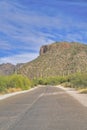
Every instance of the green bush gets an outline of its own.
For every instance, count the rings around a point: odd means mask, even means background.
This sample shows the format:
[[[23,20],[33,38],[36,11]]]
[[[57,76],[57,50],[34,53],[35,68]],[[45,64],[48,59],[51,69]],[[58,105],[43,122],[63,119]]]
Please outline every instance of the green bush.
[[[44,85],[57,85],[67,81],[68,80],[67,77],[57,76],[59,77],[52,77],[42,78],[34,79],[33,81],[34,85],[39,85],[37,84]]]
[[[27,77],[20,75],[14,75],[10,76],[8,84],[8,87],[13,88],[21,88],[23,90],[29,89],[31,86],[31,82]]]
[[[38,79],[36,78],[35,77],[32,81],[32,87],[36,86],[40,83],[38,83]]]
[[[0,92],[5,92],[7,88],[7,82],[8,84],[7,80],[8,82],[8,76],[7,78],[3,76],[1,77],[0,75]]]
[[[33,80],[35,85],[41,84],[42,85],[56,85],[61,84],[65,86],[65,87],[76,88],[77,89],[82,88],[86,89],[87,87],[87,74],[85,73],[77,73],[67,76],[59,76],[53,77],[41,78],[35,79]]]
[[[82,88],[86,89],[87,87],[87,74],[85,73],[75,73],[75,74],[67,76],[67,80],[68,78],[67,82],[64,82],[64,86],[67,87],[69,87],[79,89],[84,89]]]
[[[77,73],[72,75],[66,76],[58,76],[54,77],[38,78],[38,79],[36,78],[31,81],[26,77],[21,75],[16,74],[9,76],[0,76],[0,90],[1,94],[3,92],[8,92],[6,91],[10,88],[20,88],[22,90],[26,90],[30,88],[31,87],[32,87],[36,86],[40,84],[41,85],[55,85],[62,84],[66,87],[76,88],[77,89],[81,88],[82,90],[82,88],[87,89],[87,74],[85,73]]]
[[[31,82],[27,77],[20,75],[12,75],[10,76],[0,76],[0,92],[5,92],[10,88],[20,88],[22,90],[26,90],[30,88],[31,86]]]
[[[83,87],[81,88],[86,87],[87,87],[87,74],[85,73],[77,73],[75,74],[70,76],[70,81],[73,85],[74,87],[78,88],[79,87]]]

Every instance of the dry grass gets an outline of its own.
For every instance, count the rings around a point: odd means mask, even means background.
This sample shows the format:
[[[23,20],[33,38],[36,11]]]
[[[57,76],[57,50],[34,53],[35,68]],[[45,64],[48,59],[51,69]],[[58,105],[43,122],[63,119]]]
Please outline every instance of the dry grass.
[[[4,95],[5,94],[17,92],[22,91],[22,89],[20,88],[10,88],[5,91],[3,92],[0,92],[0,96]]]
[[[21,91],[23,90],[20,88],[9,88],[7,91],[7,93],[11,93]]]
[[[79,92],[79,93],[83,94],[87,94],[87,88],[82,88],[84,89],[80,89]]]

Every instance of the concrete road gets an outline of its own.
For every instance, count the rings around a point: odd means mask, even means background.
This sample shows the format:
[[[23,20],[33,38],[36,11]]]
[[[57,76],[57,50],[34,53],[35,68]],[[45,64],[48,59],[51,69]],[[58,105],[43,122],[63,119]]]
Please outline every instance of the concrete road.
[[[50,87],[40,87],[36,89],[35,90],[24,94],[20,94],[6,99],[1,101],[0,102],[0,130],[87,130],[87,107],[82,106],[79,102],[65,92],[65,91],[58,88],[49,86]]]

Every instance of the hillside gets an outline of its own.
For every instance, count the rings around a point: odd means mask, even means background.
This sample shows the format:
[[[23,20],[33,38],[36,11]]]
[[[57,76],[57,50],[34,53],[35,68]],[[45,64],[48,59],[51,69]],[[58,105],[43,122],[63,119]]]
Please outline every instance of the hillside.
[[[29,78],[44,77],[52,76],[63,75],[68,75],[77,72],[83,72],[87,71],[87,45],[74,42],[68,43],[70,42],[57,42],[52,44],[43,46],[40,49],[40,56],[34,60],[30,62],[23,65],[18,71],[18,73],[20,73],[29,77]]]
[[[20,64],[14,65],[10,63],[5,63],[7,64],[3,63],[5,64],[0,64],[0,75],[10,75],[16,73],[17,71],[23,64]]]
[[[14,73],[15,67],[13,64],[7,63],[5,64],[1,64],[0,67],[0,75],[9,75]]]

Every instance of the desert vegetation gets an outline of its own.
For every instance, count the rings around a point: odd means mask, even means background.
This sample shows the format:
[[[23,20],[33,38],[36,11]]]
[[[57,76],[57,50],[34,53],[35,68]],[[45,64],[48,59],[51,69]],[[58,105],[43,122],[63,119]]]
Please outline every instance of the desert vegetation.
[[[13,74],[15,75],[5,76],[0,76],[0,93],[5,93],[17,91],[22,90],[26,90],[30,88],[31,86],[31,81],[26,77],[21,75]]]
[[[87,74],[85,73],[76,73],[71,75],[65,76],[57,76],[53,77],[41,78],[33,79],[33,85],[39,85],[37,84],[44,85],[59,85],[60,84],[64,86],[65,87],[74,88],[80,92],[81,93],[87,93]]]
[[[66,82],[63,84],[65,87],[69,87],[74,88],[80,92],[81,93],[87,93],[87,73],[78,73],[68,76],[68,82]]]
[[[3,93],[1,94],[6,93],[13,92],[23,90],[27,90],[32,87],[40,85],[58,85],[60,84],[64,86],[65,87],[74,88],[80,92],[81,93],[87,93],[87,73],[75,73],[75,74],[64,76],[58,76],[39,78],[35,78],[31,80],[29,79],[25,76],[14,74],[15,75],[5,76],[0,76],[0,93]]]

